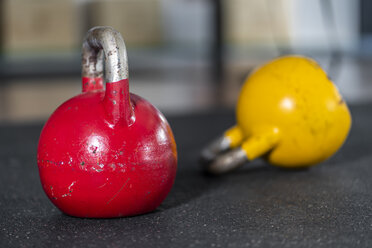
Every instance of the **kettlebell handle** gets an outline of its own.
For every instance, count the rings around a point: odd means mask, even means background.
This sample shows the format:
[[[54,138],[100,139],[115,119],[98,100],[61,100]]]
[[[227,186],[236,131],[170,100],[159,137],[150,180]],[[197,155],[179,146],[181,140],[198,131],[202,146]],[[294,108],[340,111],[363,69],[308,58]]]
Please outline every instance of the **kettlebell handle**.
[[[124,79],[128,79],[128,63],[126,47],[121,35],[111,27],[99,26],[100,27],[95,27],[89,30],[83,42],[82,55],[82,76],[86,78],[103,78],[104,73],[106,83],[112,82],[116,82]],[[105,60],[105,65],[103,68],[103,60]],[[106,72],[102,72],[104,68]]]
[[[120,33],[110,27],[94,27],[88,31],[83,43],[82,54],[82,70],[83,92],[88,92],[96,90],[103,90],[103,75],[105,78],[106,86],[105,95],[102,103],[106,111],[107,119],[111,124],[117,124],[130,125],[135,121],[134,111],[131,105],[128,78],[128,63],[126,47]],[[105,63],[103,67],[103,60]]]

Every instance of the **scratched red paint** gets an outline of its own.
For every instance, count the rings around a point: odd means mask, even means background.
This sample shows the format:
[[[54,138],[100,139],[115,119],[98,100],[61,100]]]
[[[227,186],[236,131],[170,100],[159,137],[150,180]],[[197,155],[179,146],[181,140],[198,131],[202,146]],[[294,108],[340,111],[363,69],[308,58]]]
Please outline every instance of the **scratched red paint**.
[[[147,101],[140,97],[129,93],[127,79],[106,84],[106,90],[94,90],[95,88],[85,88],[86,92],[72,98],[61,105],[51,116],[42,130],[39,142],[37,158],[42,186],[50,200],[62,211],[69,215],[81,217],[100,218],[106,218],[137,215],[152,211],[158,207],[168,194],[175,180],[177,164],[177,154],[175,141],[169,125],[161,113]],[[88,82],[84,78],[83,83]]]

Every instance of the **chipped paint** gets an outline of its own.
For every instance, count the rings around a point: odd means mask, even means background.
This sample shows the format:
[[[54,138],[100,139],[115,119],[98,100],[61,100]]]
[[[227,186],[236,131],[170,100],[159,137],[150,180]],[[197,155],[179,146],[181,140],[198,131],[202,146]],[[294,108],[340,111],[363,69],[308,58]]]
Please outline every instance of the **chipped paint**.
[[[93,50],[91,45],[97,43],[85,40],[83,48],[83,77],[82,81],[83,93],[67,101],[56,110],[46,123],[40,135],[37,158],[42,184],[47,186],[43,188],[48,196],[58,208],[69,215],[83,217],[112,217],[134,215],[152,211],[156,208],[169,192],[175,177],[177,165],[176,147],[173,135],[168,123],[159,111],[147,101],[129,92],[129,80],[115,76],[128,75],[126,60],[122,58],[123,52],[119,45],[112,49],[101,51],[102,47]],[[121,63],[113,63],[114,68],[106,67],[106,89],[97,88],[103,80],[103,66],[105,55],[112,52],[110,57],[115,60],[120,56]],[[166,134],[164,138],[166,142],[159,144],[157,140],[159,130]],[[150,198],[155,203],[149,204],[149,198],[145,196],[147,191],[158,192]],[[161,178],[167,178],[167,186],[160,183]],[[97,32],[93,30],[88,36],[96,36]],[[48,188],[52,181],[54,188]],[[137,171],[134,166],[141,166]]]
[[[68,189],[70,193],[73,192],[72,186],[74,186],[77,181],[73,181],[68,188]]]
[[[332,156],[342,145],[346,139],[351,126],[351,116],[347,107],[337,89],[329,79],[326,74],[314,60],[305,57],[292,55],[277,58],[263,65],[250,74],[242,87],[236,108],[236,125],[225,132],[219,140],[228,139],[229,146],[223,149],[217,148],[214,163],[210,163],[209,172],[218,174],[237,168],[246,162],[262,156],[274,165],[291,168],[312,166]]]

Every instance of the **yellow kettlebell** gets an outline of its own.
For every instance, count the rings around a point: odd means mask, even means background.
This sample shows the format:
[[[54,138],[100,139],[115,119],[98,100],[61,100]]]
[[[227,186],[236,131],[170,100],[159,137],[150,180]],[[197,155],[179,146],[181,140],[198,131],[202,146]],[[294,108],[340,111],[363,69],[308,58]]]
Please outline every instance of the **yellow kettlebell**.
[[[343,145],[351,126],[351,116],[347,106],[334,84],[330,80],[325,72],[314,60],[301,56],[285,56],[273,60],[254,70],[247,78],[241,90],[236,109],[237,124],[225,132],[223,136],[217,139],[203,150],[202,157],[206,165],[206,170],[214,174],[224,173],[238,167],[246,162],[262,156],[270,163],[277,166],[289,168],[306,167],[314,165],[332,156]]]

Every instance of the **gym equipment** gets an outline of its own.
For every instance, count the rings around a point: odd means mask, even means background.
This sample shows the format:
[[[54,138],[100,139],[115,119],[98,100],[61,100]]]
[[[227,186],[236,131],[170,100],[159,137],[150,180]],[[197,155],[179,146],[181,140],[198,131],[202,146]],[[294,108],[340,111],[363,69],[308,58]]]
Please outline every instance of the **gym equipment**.
[[[127,56],[125,44],[120,34],[110,27],[95,27],[89,31],[83,44],[82,69],[83,92],[65,102],[52,114],[42,130],[39,141],[37,159],[42,187],[52,203],[65,213],[72,216],[95,218],[107,218],[137,215],[152,211],[158,207],[168,194],[175,180],[177,165],[177,157],[176,144],[171,129],[164,116],[150,103],[137,95],[129,93]],[[103,74],[106,82],[106,89],[104,89]]]
[[[241,90],[236,109],[236,116],[237,124],[228,130],[220,137],[205,148],[202,152],[202,160],[206,170],[213,174],[221,174],[237,168],[246,162],[262,157],[272,164],[277,166],[289,168],[308,167],[325,160],[334,154],[343,145],[351,126],[351,116],[347,106],[335,86],[322,69],[314,60],[300,56],[285,56],[273,60],[256,69],[247,78]]]

